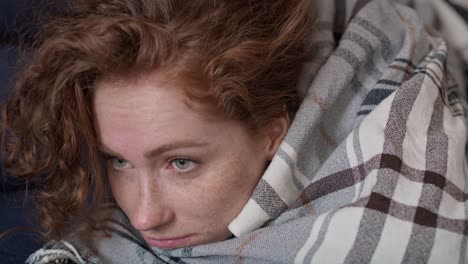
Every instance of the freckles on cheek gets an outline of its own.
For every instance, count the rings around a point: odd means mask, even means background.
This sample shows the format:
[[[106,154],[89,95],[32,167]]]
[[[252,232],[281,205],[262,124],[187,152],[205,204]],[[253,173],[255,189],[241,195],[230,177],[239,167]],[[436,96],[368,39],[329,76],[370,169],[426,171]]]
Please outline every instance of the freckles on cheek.
[[[120,207],[124,207],[129,203],[131,199],[136,199],[138,196],[134,189],[134,181],[130,178],[132,177],[125,177],[114,175],[109,177],[109,181],[112,193],[116,201]]]
[[[225,209],[232,208],[236,208],[240,206],[243,206],[250,196],[256,182],[254,184],[246,175],[242,175],[242,171],[237,168],[233,168],[232,170],[226,170],[219,174],[219,180],[214,184],[208,187],[204,192],[206,196],[206,203],[211,203],[206,206],[219,207]]]

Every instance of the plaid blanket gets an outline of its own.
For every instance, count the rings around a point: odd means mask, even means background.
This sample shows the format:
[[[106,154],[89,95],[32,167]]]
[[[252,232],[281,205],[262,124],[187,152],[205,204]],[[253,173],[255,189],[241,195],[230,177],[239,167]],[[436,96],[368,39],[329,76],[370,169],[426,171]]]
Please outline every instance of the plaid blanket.
[[[260,180],[251,198],[229,227],[235,237],[218,243],[166,251],[148,247],[137,233],[114,226],[111,238],[93,241],[97,255],[80,241],[70,238],[68,242],[54,241],[48,243],[42,251],[31,256],[28,263],[48,263],[54,258],[73,263],[467,263],[468,207],[468,191],[466,153],[466,125],[462,98],[458,94],[459,85],[448,68],[446,43],[422,21],[414,10],[398,2],[386,0],[316,1],[319,10],[314,32],[310,39],[310,51],[298,87],[303,100],[285,139],[276,155]],[[59,250],[69,253],[69,257],[59,254]]]

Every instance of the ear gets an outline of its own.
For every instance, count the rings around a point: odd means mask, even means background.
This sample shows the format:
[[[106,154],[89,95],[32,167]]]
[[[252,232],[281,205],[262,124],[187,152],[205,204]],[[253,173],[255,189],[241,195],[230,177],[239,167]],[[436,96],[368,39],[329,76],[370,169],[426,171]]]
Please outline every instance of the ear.
[[[276,153],[284,138],[285,137],[290,125],[290,121],[288,112],[284,110],[284,112],[281,116],[274,119],[271,123],[266,126],[264,131],[266,138],[266,144],[265,148],[266,154],[270,161]]]

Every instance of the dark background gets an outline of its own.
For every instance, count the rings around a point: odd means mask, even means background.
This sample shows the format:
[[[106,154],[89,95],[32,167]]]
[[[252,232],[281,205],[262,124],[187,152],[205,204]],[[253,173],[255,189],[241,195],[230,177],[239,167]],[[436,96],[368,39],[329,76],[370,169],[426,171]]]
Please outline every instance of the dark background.
[[[39,9],[44,7],[42,0],[0,0],[0,103],[4,102],[12,86],[16,74],[19,70],[21,66],[17,62],[19,55],[18,48],[20,42],[26,44],[32,40],[34,32],[38,29],[33,19],[37,14]],[[15,227],[32,227],[36,222],[36,218],[34,214],[34,204],[30,201],[25,209],[25,184],[7,175],[3,168],[3,164],[0,160],[0,233]],[[19,230],[0,238],[0,263],[23,263],[31,253],[39,248],[41,244],[33,233]],[[34,189],[28,191],[29,197],[33,193]]]

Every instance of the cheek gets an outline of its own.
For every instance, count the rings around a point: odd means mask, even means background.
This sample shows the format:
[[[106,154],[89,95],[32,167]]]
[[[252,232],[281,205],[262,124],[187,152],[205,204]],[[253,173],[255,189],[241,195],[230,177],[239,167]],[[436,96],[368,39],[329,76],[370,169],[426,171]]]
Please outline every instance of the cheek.
[[[110,175],[109,178],[109,182],[113,196],[118,205],[127,213],[129,209],[134,207],[135,200],[138,196],[137,190],[136,190],[134,181],[129,177]]]
[[[202,183],[194,189],[193,193],[196,193],[191,198],[195,203],[192,208],[198,208],[201,209],[193,212],[205,217],[208,215],[212,218],[227,224],[238,214],[250,197],[259,179],[263,172],[258,166],[242,159],[237,159],[223,164],[215,168],[211,168],[210,173]]]

